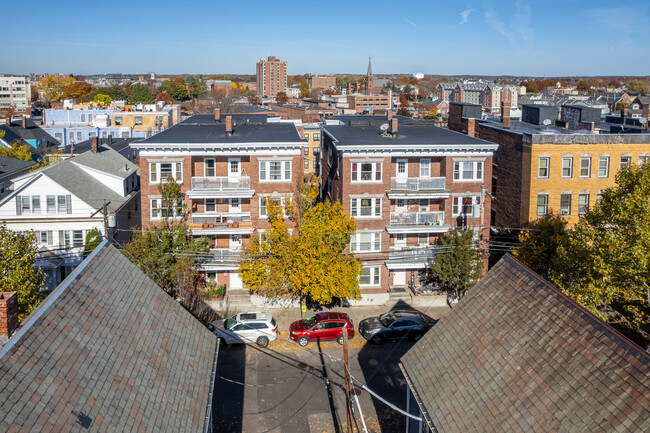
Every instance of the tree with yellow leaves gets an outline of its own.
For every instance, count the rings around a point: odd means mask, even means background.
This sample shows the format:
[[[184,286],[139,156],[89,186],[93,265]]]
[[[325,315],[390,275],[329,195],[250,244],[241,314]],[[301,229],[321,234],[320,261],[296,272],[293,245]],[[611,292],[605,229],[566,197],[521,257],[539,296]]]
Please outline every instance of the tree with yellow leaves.
[[[39,88],[43,89],[48,100],[51,101],[57,101],[70,97],[67,93],[67,87],[76,81],[73,77],[64,75],[48,75],[39,81]]]
[[[32,161],[32,154],[30,150],[30,146],[27,144],[21,144],[20,140],[16,139],[7,147],[0,145],[0,156],[4,156],[22,160],[25,161]],[[0,130],[0,139],[4,137],[5,131]]]

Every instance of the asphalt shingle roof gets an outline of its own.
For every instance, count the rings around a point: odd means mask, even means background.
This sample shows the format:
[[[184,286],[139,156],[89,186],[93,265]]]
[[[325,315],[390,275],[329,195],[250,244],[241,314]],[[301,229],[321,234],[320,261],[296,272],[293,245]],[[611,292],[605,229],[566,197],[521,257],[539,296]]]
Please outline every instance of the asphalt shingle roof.
[[[36,164],[32,161],[25,161],[18,159],[4,156],[0,156],[0,178],[4,178],[5,176],[9,176],[15,173],[23,170]]]
[[[438,433],[507,432],[650,432],[650,355],[580,306],[511,256],[507,255],[444,317],[402,359],[403,366]]]
[[[6,131],[3,140],[10,143],[15,139],[29,140],[30,139],[39,139],[53,143],[60,143],[44,130],[37,125],[30,119],[26,119],[26,128],[22,128],[22,120],[18,121],[12,120],[11,125],[7,124],[5,125],[0,125],[0,130]]]
[[[104,243],[24,321],[23,326],[0,352],[0,431],[58,432],[107,432],[146,431],[203,432],[210,385],[218,342],[212,334],[112,246]],[[76,423],[78,419],[87,421],[89,417],[90,427],[86,430]]]

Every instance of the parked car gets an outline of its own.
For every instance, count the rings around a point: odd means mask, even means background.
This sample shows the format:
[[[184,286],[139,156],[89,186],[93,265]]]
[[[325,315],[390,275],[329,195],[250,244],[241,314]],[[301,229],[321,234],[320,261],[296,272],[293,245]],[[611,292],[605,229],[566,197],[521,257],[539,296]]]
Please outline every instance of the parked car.
[[[268,346],[269,342],[273,341],[277,338],[278,328],[276,320],[272,317],[270,313],[262,312],[248,312],[235,315],[225,320],[218,320],[212,323],[215,329],[214,334],[223,339],[229,344],[238,343],[254,343],[263,348]]]
[[[417,342],[437,321],[428,318],[417,311],[401,310],[394,310],[376,317],[367,318],[362,320],[359,325],[359,332],[365,339],[377,344],[387,340],[411,338]]]
[[[343,327],[347,328],[348,338],[354,338],[354,329],[353,322],[346,313],[328,312],[322,312],[311,316],[303,320],[293,322],[290,327],[290,339],[297,342],[302,347],[306,346],[310,341],[321,340],[337,340],[339,344],[343,344]]]

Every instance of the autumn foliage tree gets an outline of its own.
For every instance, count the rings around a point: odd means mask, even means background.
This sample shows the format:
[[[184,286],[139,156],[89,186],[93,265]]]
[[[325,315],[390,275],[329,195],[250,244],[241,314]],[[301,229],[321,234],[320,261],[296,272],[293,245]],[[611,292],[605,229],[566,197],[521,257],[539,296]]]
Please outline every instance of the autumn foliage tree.
[[[66,97],[73,99],[76,103],[83,102],[89,102],[91,94],[95,91],[94,87],[89,83],[82,81],[75,81],[65,87],[65,91]]]
[[[44,297],[40,290],[43,280],[41,269],[34,267],[38,251],[36,244],[36,236],[34,232],[19,232],[8,229],[4,224],[0,224],[0,267],[3,271],[0,275],[0,292],[18,292],[19,321],[24,320],[40,303]]]
[[[68,97],[66,88],[76,81],[73,77],[64,75],[48,75],[39,81],[39,88],[43,89],[48,100],[51,101],[58,101]]]

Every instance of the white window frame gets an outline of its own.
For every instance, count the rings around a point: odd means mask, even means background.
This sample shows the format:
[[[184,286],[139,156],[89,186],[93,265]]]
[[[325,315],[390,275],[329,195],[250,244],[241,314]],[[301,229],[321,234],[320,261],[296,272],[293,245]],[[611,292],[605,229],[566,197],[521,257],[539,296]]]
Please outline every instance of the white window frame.
[[[483,180],[484,170],[484,161],[477,161],[473,160],[465,161],[460,160],[458,161],[454,161],[454,169],[453,174],[454,182],[475,182]],[[464,177],[470,172],[471,177]],[[471,165],[468,169],[467,165]]]
[[[609,169],[610,157],[608,156],[599,156],[599,160],[598,177],[601,178],[609,178]],[[603,171],[604,168],[604,174],[601,174]],[[604,166],[603,168],[603,164],[604,162]]]
[[[548,206],[549,198],[548,194],[538,194],[537,197],[536,208],[536,212],[537,216],[544,216],[548,214]],[[542,210],[540,213],[540,206]],[[540,202],[541,199],[541,204]]]
[[[259,181],[267,183],[291,182],[292,168],[292,160],[288,159],[275,159],[271,160],[259,160]],[[271,174],[270,170],[271,166],[271,163],[276,164],[280,163],[279,178],[275,179],[271,179]],[[230,171],[230,164],[229,169]]]
[[[166,182],[166,175],[164,180],[162,178],[162,172],[161,167],[164,165],[170,165],[170,173],[172,177],[179,184],[183,183],[183,161],[160,161],[156,162],[149,162],[149,176],[150,184],[157,184]]]
[[[351,200],[350,215],[355,218],[359,219],[370,218],[381,218],[382,214],[382,197],[352,197]],[[370,203],[368,206],[363,206],[363,208],[369,208],[370,213],[366,215],[362,215],[362,202],[369,199]]]
[[[365,183],[382,182],[383,172],[382,162],[351,162],[350,170],[352,183]],[[369,171],[370,175],[370,179],[363,179],[363,173],[368,173],[368,171],[363,169],[365,165],[370,165],[371,170]]]
[[[179,206],[172,207],[172,215],[163,216],[163,211],[162,198],[150,198],[150,220],[176,219],[182,217],[182,201]]]
[[[619,169],[622,170],[631,166],[631,156],[627,155],[621,155],[620,158],[620,165]]]
[[[228,177],[240,177],[242,169],[241,158],[237,157],[235,158],[228,158]],[[237,171],[233,171],[233,167],[236,167]]]
[[[420,177],[423,178],[427,178],[431,177],[431,159],[429,158],[421,158],[420,161]]]
[[[352,234],[350,241],[350,251],[354,253],[361,254],[376,252],[381,251],[381,232],[370,232],[360,231]],[[367,250],[362,248],[367,245]],[[369,239],[363,239],[369,237]]]
[[[560,215],[563,216],[570,216],[571,214],[571,210],[572,194],[561,194],[560,197]],[[568,204],[564,203],[564,198],[568,196]]]
[[[292,196],[280,196],[264,195],[259,196],[259,219],[268,219],[268,215],[266,211],[266,207],[265,200],[270,199],[275,201],[279,201],[284,208],[287,201],[292,199]],[[283,218],[287,219],[290,215],[288,214],[286,208]]]
[[[204,161],[204,177],[215,177],[216,175],[216,160],[213,158],[205,158]],[[213,174],[209,174],[209,169],[211,169],[212,173]],[[213,165],[211,166],[213,167],[209,167],[209,164]]]
[[[573,157],[563,157],[562,160],[562,168],[561,166],[562,172],[561,171],[562,176],[560,177],[568,179],[573,177],[573,169],[572,171],[573,165]],[[565,169],[568,169],[568,175],[565,175]],[[565,167],[565,162],[568,162],[568,167]]]
[[[546,179],[549,178],[550,168],[550,158],[548,157],[541,157],[539,158],[538,169],[538,178],[542,179]],[[544,160],[546,164],[545,168],[542,163]],[[545,170],[545,174],[542,174],[542,170]]]
[[[474,196],[456,196],[452,197],[452,215],[457,216],[466,216],[473,217],[473,207],[476,205],[480,205],[481,201],[481,197],[478,195]],[[468,206],[462,203],[466,199],[471,199],[471,210],[469,213],[465,212],[461,212],[464,206]]]
[[[427,232],[420,232],[422,233],[418,233],[418,238],[417,243],[418,241],[418,246],[422,246],[429,245],[429,233]]]
[[[361,287],[380,286],[381,284],[381,265],[362,265],[360,272],[359,279],[359,284]],[[363,281],[362,278],[366,279],[365,278],[366,270],[368,271],[367,274],[368,282]]]
[[[580,178],[589,178],[591,174],[591,157],[581,157],[580,160]],[[585,162],[587,162],[586,166],[585,167]]]
[[[579,196],[578,209],[578,213],[579,215],[583,215],[588,212],[589,208],[590,194],[588,193],[580,193]],[[586,198],[585,203],[581,203],[582,199],[582,198]]]

